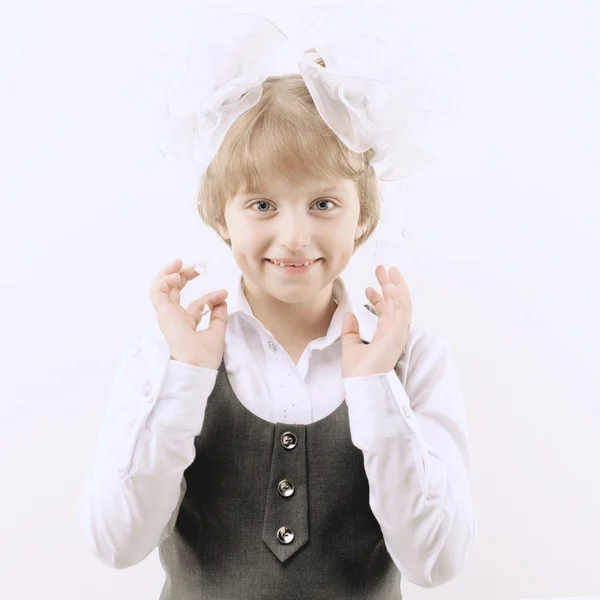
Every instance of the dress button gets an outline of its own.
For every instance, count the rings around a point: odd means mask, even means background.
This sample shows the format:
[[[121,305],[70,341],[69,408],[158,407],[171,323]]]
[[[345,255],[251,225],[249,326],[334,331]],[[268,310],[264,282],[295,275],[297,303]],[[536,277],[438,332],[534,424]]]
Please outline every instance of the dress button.
[[[281,527],[277,532],[277,537],[279,542],[283,544],[288,544],[292,542],[294,538],[294,533],[290,528],[286,527]]]
[[[403,407],[402,410],[403,413],[406,418],[410,418],[411,414],[409,409],[407,407]]]
[[[280,495],[284,497],[288,497],[294,494],[294,487],[292,483],[288,480],[284,479],[279,482],[278,487],[278,491]]]
[[[297,438],[293,433],[288,431],[283,433],[281,437],[281,443],[283,447],[289,450],[293,449],[297,443]]]
[[[274,343],[270,341],[269,340],[268,345],[269,349],[273,351],[276,351],[276,347]]]

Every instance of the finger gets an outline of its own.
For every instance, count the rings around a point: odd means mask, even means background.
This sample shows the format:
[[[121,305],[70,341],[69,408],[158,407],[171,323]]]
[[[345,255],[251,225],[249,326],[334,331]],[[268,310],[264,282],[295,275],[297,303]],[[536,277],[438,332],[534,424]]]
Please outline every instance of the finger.
[[[392,266],[387,273],[381,273],[380,281],[382,284],[382,289],[385,297],[397,298],[406,292],[408,288],[404,279],[400,271],[396,266]]]
[[[367,287],[365,292],[368,300],[375,310],[378,317],[382,313],[384,306],[384,299],[382,295],[378,293],[375,289],[371,287]]]
[[[371,287],[366,288],[367,297],[376,301],[383,299],[383,298],[382,294],[378,292],[378,291]]]
[[[380,305],[382,314],[390,315],[394,313],[395,307],[394,300],[397,287],[390,279],[388,272],[383,265],[379,265],[376,270],[376,274],[382,289],[383,301]]]
[[[151,302],[155,310],[157,310],[171,303],[180,303],[180,293],[187,283],[199,274],[193,270],[193,267],[188,267],[180,271],[171,273],[166,272],[176,269],[180,265],[180,261],[175,261],[170,265],[164,267],[161,271],[162,274],[157,276],[152,283],[149,292]]]
[[[180,259],[176,259],[163,267],[159,272],[154,281],[161,279],[162,277],[178,273],[182,274],[185,278],[188,281],[198,276],[200,273],[195,269],[195,265],[189,265],[182,268],[182,262]]]
[[[382,286],[382,288],[384,284],[390,283],[390,280],[387,272],[384,266],[385,265],[378,265],[375,272],[379,282]]]
[[[157,278],[163,275],[165,275],[179,271],[181,269],[182,263],[180,259],[175,259],[163,267],[158,273]]]
[[[152,305],[156,311],[170,303],[169,292],[172,286],[167,279],[168,275],[163,274],[157,276],[152,283],[149,290],[149,294]],[[162,273],[170,267],[166,267],[160,271]]]
[[[212,313],[216,307],[222,303],[228,295],[228,290],[216,290],[208,293],[192,302],[185,311],[194,319],[196,326],[200,323],[202,317],[210,311],[212,320]],[[203,310],[207,306],[208,310]]]
[[[181,292],[187,283],[202,274],[204,265],[203,263],[197,263],[182,268],[182,261],[179,259],[175,259],[161,269],[153,281],[149,291],[152,305],[157,311],[173,303],[180,304],[181,296]],[[201,267],[197,270],[196,266]],[[198,318],[202,318],[200,314]]]
[[[395,266],[392,266],[389,272],[390,280],[396,285],[406,285],[406,283],[399,269]]]
[[[224,339],[228,320],[227,302],[224,300],[211,309],[208,330],[213,332],[220,337]]]
[[[185,283],[179,273],[175,273],[170,275],[166,275],[162,277],[157,284],[159,292],[165,296],[168,302],[179,304],[181,299],[180,293],[185,284]],[[166,284],[166,288],[164,284]]]
[[[158,275],[153,282],[150,290],[151,294],[155,292],[165,293],[169,294],[170,290],[175,290],[179,293],[185,286],[188,282],[197,277],[199,274],[192,265],[171,273],[165,272],[176,268],[177,261],[166,267],[161,270],[161,274]],[[170,295],[171,299],[179,301],[176,294],[175,296]],[[168,283],[166,288],[162,282]]]
[[[199,276],[199,273],[195,269],[193,265],[182,268],[178,272],[170,274],[164,275],[163,278],[167,278],[168,280],[173,282],[173,285],[181,291],[189,281]]]

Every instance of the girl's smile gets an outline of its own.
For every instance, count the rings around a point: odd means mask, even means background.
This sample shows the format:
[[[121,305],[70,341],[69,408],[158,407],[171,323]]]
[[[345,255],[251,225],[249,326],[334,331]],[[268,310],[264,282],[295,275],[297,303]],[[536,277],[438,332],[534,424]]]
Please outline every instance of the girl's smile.
[[[305,273],[309,271],[324,259],[320,258],[305,266],[282,266],[273,262],[269,259],[265,259],[267,263],[277,269],[281,274],[290,275],[297,275]]]

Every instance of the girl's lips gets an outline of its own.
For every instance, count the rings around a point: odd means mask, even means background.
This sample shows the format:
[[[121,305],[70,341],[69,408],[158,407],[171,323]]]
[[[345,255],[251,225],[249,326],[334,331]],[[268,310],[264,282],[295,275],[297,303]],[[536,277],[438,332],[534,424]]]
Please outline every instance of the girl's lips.
[[[282,267],[273,263],[270,259],[265,259],[267,263],[271,265],[279,271],[280,273],[293,275],[297,273],[297,275],[308,272],[310,270],[316,265],[322,261],[322,258],[319,258],[307,266],[303,266],[299,267],[290,266]]]
[[[277,259],[269,259],[271,258],[265,259],[270,262],[275,263],[279,266],[280,266],[281,262],[283,262],[284,266],[294,266],[294,264],[301,265],[299,266],[304,266],[305,261],[309,263],[307,266],[320,259],[320,257],[316,259],[308,259],[293,261],[289,263],[289,264],[285,261],[281,261]]]

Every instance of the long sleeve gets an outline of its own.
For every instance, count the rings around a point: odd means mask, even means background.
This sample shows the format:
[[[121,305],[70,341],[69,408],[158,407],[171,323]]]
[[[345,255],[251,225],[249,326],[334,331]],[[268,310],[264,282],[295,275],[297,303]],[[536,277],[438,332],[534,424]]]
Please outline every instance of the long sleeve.
[[[216,382],[217,371],[192,366],[172,360],[155,342],[136,337],[134,347],[129,343],[119,360],[112,384],[107,409],[97,437],[95,461],[82,487],[77,506],[78,523],[89,551],[106,565],[120,569],[138,564],[172,533],[186,487],[183,473],[195,458],[194,438],[201,431],[208,398]]]
[[[404,386],[395,370],[382,374],[344,379],[353,444],[363,451],[365,468],[370,487],[370,506],[381,527],[388,552],[403,575],[411,582],[422,587],[434,587],[453,579],[462,571],[473,549],[477,527],[472,505],[470,474],[471,454],[464,403],[458,374],[449,345],[442,338],[426,336],[413,347]]]

